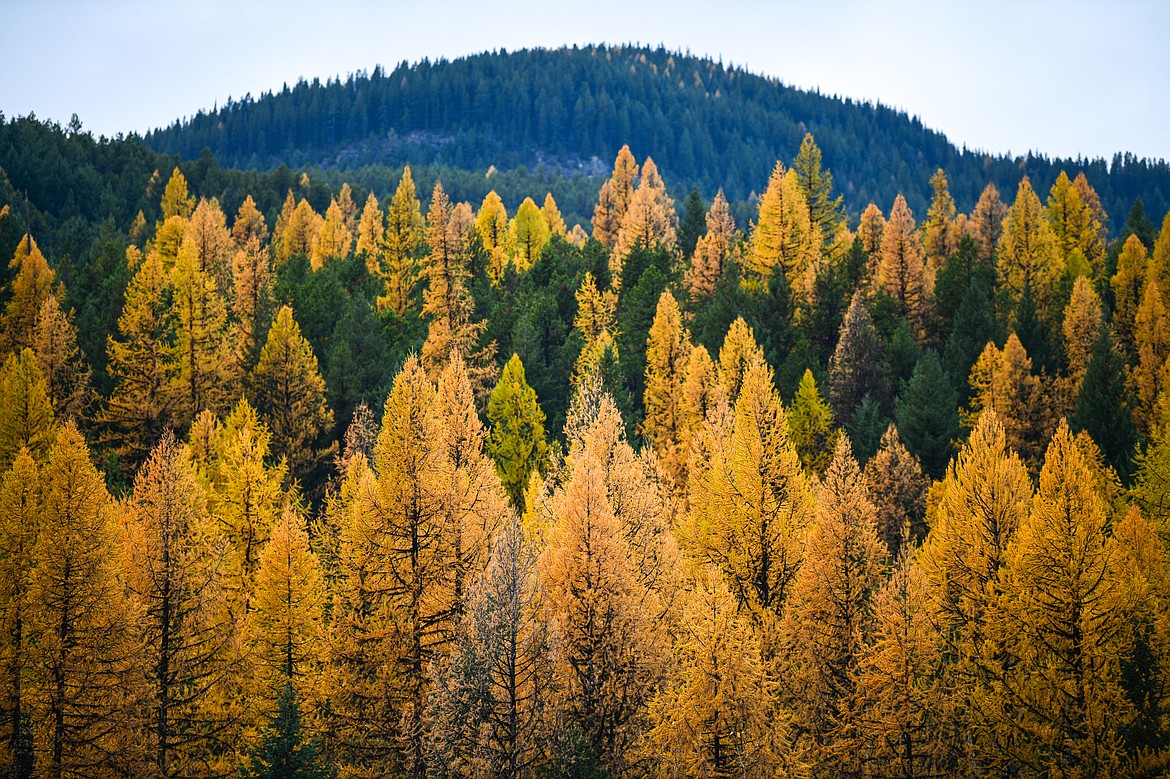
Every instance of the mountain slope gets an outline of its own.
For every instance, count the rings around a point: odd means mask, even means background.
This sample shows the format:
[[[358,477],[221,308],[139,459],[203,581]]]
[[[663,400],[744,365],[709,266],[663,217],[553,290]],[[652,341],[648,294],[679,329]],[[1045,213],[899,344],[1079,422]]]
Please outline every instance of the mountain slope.
[[[922,213],[929,201],[928,179],[937,167],[945,168],[959,208],[970,209],[988,180],[997,184],[1009,200],[1022,173],[1030,175],[1038,189],[1047,190],[1061,169],[1085,172],[1117,226],[1135,197],[1143,196],[1148,212],[1164,213],[1170,191],[1170,167],[1120,154],[1112,160],[1055,160],[1034,156],[1013,159],[957,149],[940,133],[924,127],[918,119],[884,106],[828,97],[709,60],[659,49],[598,46],[485,53],[451,61],[427,61],[323,83],[316,79],[255,98],[249,97],[147,134],[146,143],[161,151],[194,158],[207,146],[225,166],[269,168],[282,163],[344,170],[369,165],[434,164],[474,170],[543,166],[558,173],[604,175],[619,146],[628,142],[638,159],[651,154],[676,192],[697,184],[708,199],[721,186],[732,200],[744,200],[761,191],[776,160],[791,161],[806,130],[813,132],[850,211],[857,214],[871,200],[887,210],[896,194],[903,191],[915,212]]]

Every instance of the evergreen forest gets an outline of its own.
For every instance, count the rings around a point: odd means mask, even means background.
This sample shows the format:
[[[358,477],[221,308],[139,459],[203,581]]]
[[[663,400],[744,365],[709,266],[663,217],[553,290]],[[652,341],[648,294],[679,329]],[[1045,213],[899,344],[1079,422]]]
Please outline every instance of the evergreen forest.
[[[245,100],[150,135],[95,139],[80,126],[0,116],[0,370],[0,764],[11,777],[858,777],[1164,777],[1170,774],[1170,217],[1161,188],[1166,165],[975,158],[898,113],[789,89],[730,67],[653,50],[588,48],[420,64]],[[539,149],[561,160],[606,154],[597,172],[524,162]],[[368,140],[391,125],[412,142],[375,149]],[[539,106],[523,125],[493,125],[520,104]],[[359,166],[321,161],[346,144]],[[582,110],[598,122],[562,132]],[[888,147],[874,158],[855,139]]]

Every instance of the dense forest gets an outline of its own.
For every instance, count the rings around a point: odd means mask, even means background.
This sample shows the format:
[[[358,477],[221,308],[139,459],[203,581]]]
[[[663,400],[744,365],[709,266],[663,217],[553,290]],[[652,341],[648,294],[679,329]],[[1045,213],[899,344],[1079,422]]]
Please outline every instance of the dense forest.
[[[942,168],[926,171],[924,208],[897,194],[852,216],[812,134],[749,175],[764,182],[750,222],[741,222],[721,188],[706,201],[697,187],[677,202],[654,160],[622,147],[593,189],[585,222],[568,226],[555,188],[531,190],[514,206],[493,189],[474,203],[450,195],[443,168],[423,164],[378,187],[328,183],[311,170],[245,171],[153,152],[135,138],[104,140],[30,118],[0,121],[0,249],[12,253],[0,297],[0,750],[9,775],[54,777],[681,777],[1166,776],[1170,751],[1170,213],[1155,224],[1137,200],[1119,226],[1086,173],[985,184],[962,210]]]
[[[914,212],[924,212],[932,196],[926,182],[937,168],[945,168],[958,208],[970,210],[989,181],[1007,193],[1026,173],[1038,189],[1048,190],[1063,169],[1071,178],[1084,171],[1114,224],[1119,224],[1138,195],[1158,214],[1170,207],[1170,166],[1118,153],[1112,160],[1053,160],[1031,153],[1011,157],[958,148],[914,118],[888,107],[804,91],[734,66],[660,48],[591,46],[487,53],[453,60],[422,61],[340,79],[304,81],[255,98],[250,95],[146,135],[150,147],[194,159],[206,147],[227,166],[266,169],[282,163],[337,171],[338,177],[370,188],[391,179],[385,168],[426,163],[468,171],[517,170],[598,177],[591,191],[557,189],[558,200],[570,226],[585,213],[613,150],[626,143],[638,154],[652,154],[679,200],[693,183],[707,199],[723,188],[738,221],[746,222],[745,203],[762,192],[774,160],[792,158],[807,131],[816,136],[850,213],[856,217],[869,202],[889,203],[901,192]],[[478,203],[487,190],[458,193]],[[510,209],[516,207],[528,191],[512,200],[500,189]]]

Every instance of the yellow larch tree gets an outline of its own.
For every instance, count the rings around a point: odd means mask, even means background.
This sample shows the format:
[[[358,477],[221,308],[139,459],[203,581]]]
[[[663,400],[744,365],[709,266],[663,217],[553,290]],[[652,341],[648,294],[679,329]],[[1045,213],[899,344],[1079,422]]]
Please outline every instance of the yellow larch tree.
[[[415,304],[414,290],[418,279],[418,253],[424,242],[425,226],[409,165],[407,165],[388,209],[384,236],[385,250],[380,267],[380,271],[384,284],[384,292],[377,302],[380,311],[390,310],[399,318]]]
[[[168,301],[169,279],[157,254],[151,252],[140,264],[127,289],[122,312],[118,320],[118,337],[109,336],[107,344],[108,371],[116,384],[106,407],[98,416],[105,429],[105,439],[120,458],[134,465],[144,460],[176,413],[179,400],[176,385],[177,366],[174,359],[174,319]]]
[[[676,243],[677,219],[672,198],[668,194],[664,183],[653,160],[648,156],[642,166],[638,185],[621,219],[620,226],[611,261],[611,270],[616,270],[613,278],[620,280],[621,260],[638,245],[647,248],[673,250]]]
[[[256,408],[264,417],[272,434],[272,454],[287,461],[290,474],[295,478],[302,478],[330,451],[330,447],[318,448],[317,443],[333,426],[333,413],[326,402],[326,386],[311,346],[303,336],[290,308],[284,305],[277,314],[269,331],[265,345],[248,379],[249,393]]]
[[[188,182],[177,165],[173,171],[164,190],[161,201],[162,216],[164,220],[176,216],[186,219],[190,217],[196,205],[195,197],[189,194]]]
[[[457,620],[464,603],[467,589],[488,564],[491,542],[504,525],[511,510],[493,461],[483,450],[487,435],[477,411],[473,386],[462,358],[456,353],[439,375],[435,412],[444,435],[440,442],[446,462],[449,495],[446,504],[451,548],[449,565],[452,576],[451,606]]]
[[[170,275],[170,286],[172,293],[170,316],[176,326],[173,353],[173,393],[175,400],[175,412],[171,421],[176,427],[184,428],[205,408],[219,414],[224,409],[238,387],[238,368],[227,325],[226,306],[213,276],[201,269],[198,258],[192,247],[184,246]]]
[[[586,345],[592,343],[604,332],[612,332],[615,325],[616,296],[611,290],[601,291],[598,287],[592,272],[587,271],[579,288],[575,293],[577,308],[574,318],[574,328],[580,332]]]
[[[510,258],[510,237],[506,209],[500,197],[492,190],[485,197],[475,218],[475,229],[489,258],[487,272],[493,284],[498,285],[502,279]]]
[[[311,265],[314,270],[319,270],[327,261],[348,257],[353,241],[352,234],[337,200],[332,199],[326,213],[325,218],[311,245],[310,255]]]
[[[1010,304],[1014,307],[1028,289],[1036,302],[1036,307],[1042,318],[1046,317],[1048,308],[1066,265],[1057,250],[1054,236],[1039,199],[1026,175],[1020,182],[1016,196],[1003,221],[1003,232],[996,248],[998,283],[1008,296]]]
[[[871,631],[873,603],[881,586],[887,551],[877,534],[877,516],[846,437],[839,439],[819,491],[815,516],[809,529],[803,563],[795,577],[785,617],[784,631],[786,676],[796,703],[797,722],[811,737],[812,761],[825,773],[844,772],[856,757],[849,737],[849,703],[857,688],[860,659],[863,653],[862,637]]]
[[[488,364],[494,353],[494,344],[473,354],[478,339],[486,327],[485,322],[472,322],[474,302],[466,286],[467,270],[462,246],[451,227],[453,210],[440,182],[436,183],[427,217],[427,244],[430,250],[422,263],[422,275],[428,280],[421,314],[429,321],[427,338],[420,352],[429,375],[435,378],[453,353],[457,352],[473,366],[478,387],[489,377],[491,371]]]
[[[862,242],[862,247],[866,254],[867,260],[867,268],[871,282],[876,281],[878,265],[880,260],[881,243],[886,220],[880,208],[875,204],[871,202],[861,214],[857,232],[857,236]]]
[[[47,455],[57,436],[57,427],[47,383],[38,366],[35,354],[29,349],[24,349],[18,354],[9,355],[0,368],[0,470],[8,468],[23,449],[40,461]]]
[[[1129,608],[1117,569],[1117,553],[1111,546],[1108,531],[1111,513],[1099,494],[1093,469],[1063,422],[1058,428],[1047,451],[1036,497],[1010,544],[1002,577],[1004,593],[990,620],[997,652],[990,658],[990,688],[980,702],[990,721],[992,765],[1023,766],[1039,774],[1097,776],[1115,774],[1121,763],[1121,729],[1132,714],[1120,682],[1120,639]]]
[[[1157,420],[1157,399],[1164,386],[1167,360],[1170,356],[1170,322],[1167,317],[1162,294],[1156,280],[1151,279],[1146,285],[1135,319],[1134,338],[1138,363],[1130,370],[1128,382],[1135,401],[1134,418],[1142,435],[1148,437],[1151,429]]]
[[[276,261],[278,266],[283,265],[291,257],[301,255],[312,258],[317,237],[323,228],[324,220],[312,207],[307,199],[301,199],[296,205],[288,219],[283,225],[283,230],[279,222],[273,238]]]
[[[607,494],[604,466],[594,453],[586,450],[575,459],[570,477],[556,503],[553,520],[539,564],[548,617],[558,619],[560,653],[557,678],[561,690],[560,703],[569,719],[579,728],[586,745],[603,766],[619,773],[627,770],[641,734],[636,722],[653,693],[660,674],[664,639],[653,616],[661,606],[641,585],[629,544]]]
[[[93,399],[90,383],[91,372],[77,343],[77,332],[72,321],[72,310],[67,314],[61,308],[57,298],[51,295],[43,303],[36,319],[32,341],[38,364],[46,381],[48,392],[53,404],[55,413],[59,421],[81,417],[89,408]]]
[[[729,403],[734,405],[740,393],[746,375],[752,365],[763,360],[763,350],[756,342],[753,331],[746,323],[742,317],[737,317],[730,326],[719,351],[716,374],[726,393]]]
[[[513,260],[517,269],[522,272],[530,270],[539,258],[544,246],[550,238],[550,229],[540,209],[531,198],[525,198],[510,223],[508,240],[514,253]]]
[[[228,608],[225,589],[224,546],[208,510],[207,501],[185,449],[168,431],[138,474],[126,513],[129,554],[128,582],[141,607],[142,651],[141,663],[148,686],[148,757],[152,768],[159,777],[185,777],[222,758],[224,735],[232,734],[238,715],[228,704],[232,675],[240,669],[239,620]]]
[[[1103,236],[1105,226],[1098,215],[1100,208],[1099,200],[1083,173],[1078,174],[1075,185],[1062,170],[1050,190],[1046,210],[1058,250],[1071,270],[1081,262],[1075,256],[1086,262],[1095,277],[1103,270],[1105,251]]]
[[[717,570],[699,567],[688,578],[687,589],[679,605],[679,627],[674,639],[674,663],[669,678],[649,706],[652,726],[644,747],[652,769],[650,775],[667,779],[674,777],[776,776],[784,760],[784,723],[770,690],[771,682],[753,626],[739,610],[738,604]]]
[[[209,504],[212,515],[219,523],[219,534],[226,542],[223,566],[230,607],[237,616],[247,611],[262,551],[279,516],[285,497],[282,485],[288,470],[282,461],[272,466],[265,463],[270,453],[271,434],[253,407],[242,398],[222,425],[206,425],[206,416],[193,427],[193,434],[206,429],[207,442],[192,441],[191,448],[196,451],[205,447],[204,477],[210,486]]]
[[[385,227],[385,216],[374,193],[370,192],[361,213],[357,230],[358,235],[355,247],[355,253],[364,255],[368,272],[373,276],[377,277],[381,264],[381,254],[384,243]]]
[[[281,690],[291,684],[301,702],[307,702],[311,711],[321,704],[327,589],[320,565],[310,546],[305,519],[291,502],[286,501],[261,555],[246,630],[252,674],[249,683],[253,722],[264,722],[273,716]]]
[[[944,172],[940,167],[931,178],[930,183],[933,193],[933,198],[922,227],[922,238],[926,259],[932,271],[937,271],[957,248],[959,236],[957,227],[955,223],[956,211],[954,200],[949,191],[948,183]]]
[[[856,741],[864,775],[893,779],[916,779],[944,775],[946,767],[937,760],[941,671],[944,659],[932,622],[931,604],[924,575],[911,554],[903,554],[898,560],[892,574],[873,601],[873,627],[869,632],[858,664],[856,693],[850,708],[850,716],[858,726]]]
[[[1062,326],[1063,344],[1068,370],[1067,376],[1066,407],[1070,409],[1076,402],[1094,346],[1100,334],[1102,325],[1102,303],[1088,277],[1078,277],[1074,283],[1070,300],[1064,311]]]
[[[983,724],[974,709],[973,694],[983,669],[984,646],[988,638],[989,612],[1001,596],[1000,576],[1008,555],[1008,545],[1032,506],[1032,484],[1021,458],[1009,448],[1005,431],[994,411],[984,412],[938,488],[930,521],[932,529],[925,542],[920,556],[930,601],[929,612],[945,653],[950,659],[944,669],[940,697],[939,755],[941,760],[973,761],[971,730]]]
[[[547,192],[541,208],[541,212],[549,231],[550,236],[558,236],[564,238],[567,232],[567,228],[559,208],[551,192]]]
[[[40,490],[38,466],[26,449],[22,450],[0,481],[0,709],[5,727],[0,739],[0,752],[6,764],[14,767],[32,764],[32,735],[33,707],[29,685],[34,647],[29,643],[30,586],[33,569],[33,555],[41,522]]]
[[[707,440],[691,465],[688,530],[696,555],[721,569],[733,594],[758,627],[764,629],[765,653],[775,652],[775,629],[804,556],[805,534],[816,506],[797,454],[789,440],[787,417],[773,383],[772,370],[761,360],[755,360],[747,370],[728,427],[720,429],[708,421],[705,433]]]
[[[249,371],[256,363],[262,344],[259,340],[268,328],[272,316],[275,280],[268,251],[253,234],[235,254],[232,263],[232,284],[231,307],[234,332],[233,336],[236,359],[242,372]]]
[[[654,450],[674,484],[681,484],[687,453],[684,448],[683,431],[685,426],[682,390],[686,367],[691,355],[692,347],[689,333],[682,323],[682,315],[677,303],[668,290],[664,290],[659,299],[655,316],[650,329],[646,349],[645,390],[643,400],[645,415],[640,427],[645,440]]]
[[[1151,278],[1157,280],[1159,288],[1162,292],[1164,304],[1170,305],[1170,211],[1168,211],[1167,216],[1163,221],[1159,234],[1156,240],[1151,254],[1149,271]]]
[[[353,198],[352,190],[348,182],[343,182],[337,193],[336,199],[342,218],[342,223],[349,235],[351,242],[356,239],[358,224],[358,216],[356,204]]]
[[[1006,433],[1008,444],[1032,466],[1039,467],[1047,437],[1052,430],[1051,413],[1040,377],[1032,374],[1032,363],[1018,337],[1013,332],[1002,350],[996,349],[993,343],[988,344],[972,368],[970,378],[972,393],[970,410],[966,414],[966,424],[970,427],[976,426],[979,417],[989,409],[993,409]]]
[[[36,763],[47,777],[139,774],[143,757],[141,730],[144,723],[145,679],[139,663],[143,644],[137,633],[143,620],[138,605],[126,590],[124,576],[126,543],[114,504],[79,432],[70,422],[62,430],[40,473],[41,524],[33,554],[33,571],[29,594],[29,638],[33,650],[31,682],[37,714],[34,724]]]
[[[686,360],[679,403],[681,419],[680,442],[679,447],[683,477],[681,484],[685,498],[685,487],[689,474],[689,465],[692,454],[692,448],[708,417],[718,405],[728,406],[726,394],[716,376],[715,366],[705,346],[700,344],[692,348]]]
[[[822,238],[810,221],[808,205],[799,188],[795,172],[786,170],[778,160],[760,202],[758,221],[753,225],[744,264],[745,268],[759,278],[766,278],[778,269],[786,274],[796,295],[805,295],[811,292],[811,282],[818,264]]]
[[[1146,285],[1149,263],[1146,249],[1139,238],[1131,234],[1123,246],[1117,260],[1116,270],[1110,281],[1114,298],[1112,325],[1118,344],[1126,355],[1136,358],[1135,330],[1137,311],[1141,303],[1144,289]]]
[[[612,176],[603,183],[599,196],[599,202],[595,208],[592,221],[593,237],[609,248],[613,248],[617,240],[623,218],[631,203],[638,174],[638,165],[627,144],[623,146],[616,157]]]
[[[180,254],[186,251],[194,253],[198,269],[215,280],[218,289],[223,290],[227,289],[231,280],[231,261],[235,248],[231,233],[227,229],[225,216],[218,201],[214,199],[201,199],[188,220],[180,246]]]
[[[232,228],[232,237],[237,250],[244,250],[254,240],[259,248],[266,249],[269,236],[268,228],[264,215],[257,207],[250,193],[245,198],[238,210]]]
[[[971,215],[970,223],[980,261],[987,265],[991,264],[996,254],[1003,232],[1004,221],[1007,217],[1008,209],[1001,199],[997,189],[993,184],[988,183],[982,192]]]
[[[45,300],[55,294],[56,274],[50,267],[31,235],[26,233],[18,244],[8,268],[16,272],[7,291],[9,295],[0,324],[0,352],[18,352],[21,348],[31,347],[37,316]]]
[[[697,302],[713,292],[718,281],[722,278],[728,262],[733,256],[734,243],[737,230],[734,219],[730,213],[728,201],[720,187],[706,216],[706,233],[699,238],[688,269],[684,275],[684,281],[692,300]]]
[[[897,303],[899,313],[904,316],[917,335],[933,297],[933,275],[926,266],[921,242],[915,234],[915,224],[913,216],[903,196],[898,194],[882,233],[880,260],[877,269],[877,284]]]
[[[445,432],[436,409],[437,393],[417,357],[411,356],[396,377],[386,403],[375,453],[376,474],[360,457],[351,465],[342,493],[341,522],[342,596],[333,610],[331,705],[334,733],[344,761],[353,775],[362,776],[394,766],[405,774],[422,775],[426,768],[425,725],[428,685],[426,666],[449,649],[455,611],[452,529],[450,525],[451,465],[444,444]]]

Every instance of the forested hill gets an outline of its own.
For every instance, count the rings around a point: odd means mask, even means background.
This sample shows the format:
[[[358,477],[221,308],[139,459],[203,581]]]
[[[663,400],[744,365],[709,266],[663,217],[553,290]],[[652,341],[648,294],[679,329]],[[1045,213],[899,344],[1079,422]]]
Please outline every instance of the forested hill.
[[[720,186],[734,203],[762,191],[775,160],[791,160],[806,132],[813,132],[849,211],[856,215],[872,200],[885,210],[900,191],[915,212],[923,212],[930,200],[929,177],[939,167],[945,169],[959,209],[970,209],[989,180],[1009,193],[1026,172],[1038,190],[1047,191],[1062,168],[1072,177],[1083,170],[1117,228],[1139,194],[1150,212],[1164,213],[1170,193],[1170,169],[1164,161],[1147,161],[1118,153],[1111,161],[994,156],[955,147],[940,133],[927,128],[916,118],[891,108],[801,90],[723,63],[659,49],[597,46],[486,53],[454,60],[423,61],[322,83],[318,79],[255,98],[249,96],[150,133],[145,140],[156,149],[194,159],[207,146],[225,166],[268,168],[280,165],[351,169],[368,165],[435,164],[479,171],[542,166],[564,173],[604,176],[616,150],[628,142],[637,157],[652,155],[672,189],[682,193],[694,183],[709,200]]]

